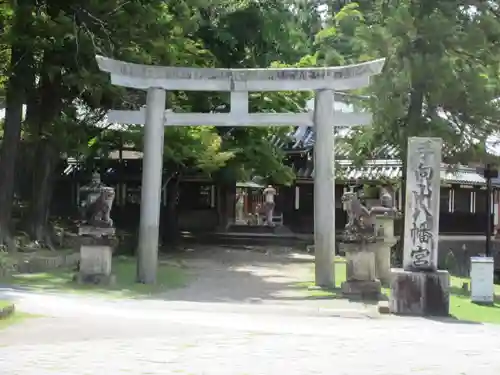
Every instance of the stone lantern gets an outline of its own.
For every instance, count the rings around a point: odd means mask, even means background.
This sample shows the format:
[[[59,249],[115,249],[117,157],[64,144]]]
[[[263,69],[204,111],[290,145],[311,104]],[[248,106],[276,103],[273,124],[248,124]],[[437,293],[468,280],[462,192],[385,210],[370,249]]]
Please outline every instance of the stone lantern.
[[[396,237],[394,235],[394,221],[399,218],[400,214],[397,210],[393,203],[393,198],[387,187],[380,187],[380,205],[376,205],[371,208],[370,212],[374,219],[374,226],[375,234],[377,239],[376,244],[375,256],[376,272],[377,277],[383,285],[389,285],[391,276],[391,249],[397,241]]]

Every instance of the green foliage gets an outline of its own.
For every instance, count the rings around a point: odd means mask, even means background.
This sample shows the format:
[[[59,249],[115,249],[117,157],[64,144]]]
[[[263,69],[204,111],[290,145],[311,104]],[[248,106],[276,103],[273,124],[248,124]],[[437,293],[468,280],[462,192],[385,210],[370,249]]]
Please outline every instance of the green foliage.
[[[2,245],[0,245],[0,275],[9,275],[14,269],[14,265],[12,260],[9,256],[6,246]]]
[[[359,24],[365,20],[364,15],[360,12],[358,3],[349,3],[333,15],[327,22],[327,26],[316,35],[315,42],[317,57],[324,65],[334,66],[335,65],[344,65],[358,62],[369,59],[369,56],[365,56],[363,52],[364,45],[360,39],[356,37],[356,32]]]
[[[225,165],[227,161],[234,157],[234,151],[222,150],[222,139],[214,127],[208,126],[191,127],[165,127],[165,141],[164,156],[168,166],[176,171],[180,169],[192,169],[201,171],[210,174],[216,171]],[[142,149],[143,131],[143,127],[130,127],[128,131],[124,134],[124,141],[128,144],[132,144],[139,149]]]
[[[74,156],[106,155],[119,136],[127,143],[141,150],[141,128],[131,127],[119,133],[102,127],[104,112],[111,108],[140,108],[145,102],[145,93],[112,86],[105,74],[98,71],[94,56],[100,54],[134,62],[158,65],[213,67],[233,67],[305,66],[350,64],[379,57],[387,57],[386,67],[370,88],[361,92],[371,97],[355,105],[370,107],[374,115],[374,125],[354,131],[347,141],[353,145],[355,163],[375,157],[375,150],[381,145],[394,145],[404,159],[407,137],[418,135],[441,136],[445,141],[446,154],[450,162],[485,160],[486,138],[498,131],[499,63],[500,26],[494,2],[478,3],[474,11],[462,1],[437,0],[416,2],[411,0],[329,1],[324,8],[315,0],[267,0],[176,0],[86,1],[24,0],[16,2],[1,2],[0,7],[0,102],[2,102],[13,42],[19,43],[33,53],[33,61],[25,78],[28,89],[28,114],[22,137],[33,141],[48,140],[56,152]],[[165,166],[172,171],[198,170],[214,176],[221,169],[233,179],[248,178],[257,175],[275,182],[289,184],[294,178],[292,170],[283,164],[283,151],[268,140],[279,138],[285,140],[290,129],[274,127],[228,129],[208,127],[165,128]],[[209,112],[228,111],[229,100],[228,93],[168,92],[168,107],[175,111]],[[251,93],[250,105],[251,111],[272,112],[299,112],[304,110],[311,93],[280,92],[262,93]],[[32,10],[33,20],[13,29],[14,16],[20,12],[20,3]]]
[[[33,77],[37,77],[29,91],[27,119],[23,138],[36,142],[41,139],[48,140],[53,148],[70,156],[105,155],[109,150],[109,138],[119,134],[96,126],[101,123],[106,110],[112,108],[138,108],[145,102],[144,93],[111,86],[106,75],[98,71],[94,58],[96,53],[138,63],[180,66],[265,67],[275,64],[304,64],[301,58],[311,50],[312,38],[306,19],[319,19],[311,16],[305,9],[293,11],[290,3],[275,0],[266,2],[226,0],[207,2],[202,0],[164,1],[159,0],[105,1],[91,0],[86,2],[41,0],[37,4],[33,23],[20,30],[11,28],[12,15],[18,11],[18,2],[12,7],[4,2],[0,7],[0,24],[4,32],[0,37],[0,99],[2,95],[2,85],[8,73],[9,47],[13,41],[22,40],[34,55]],[[250,175],[254,173],[288,183],[294,177],[290,169],[283,166],[283,156],[281,151],[266,141],[272,135],[285,137],[287,129],[264,128],[227,130],[210,127],[165,129],[165,153],[166,165],[173,169],[194,168],[211,174],[221,167],[228,166],[235,174]],[[169,107],[177,111],[211,112],[228,103],[228,97],[220,94],[175,92],[168,95]],[[255,93],[251,99],[252,111],[303,111],[307,95],[284,93]],[[130,126],[124,139],[140,149],[140,129]]]
[[[5,2],[0,3],[0,104],[4,99],[5,92],[4,91],[7,73],[7,65],[10,59],[10,49],[9,42],[7,38],[11,25],[12,19],[12,9],[9,3],[5,1]]]
[[[381,75],[375,79],[369,92],[372,96],[370,106],[374,116],[374,126],[357,132],[351,141],[367,157],[381,144],[395,145],[400,152],[402,158],[406,160],[406,144],[408,136],[434,136],[443,138],[446,158],[451,163],[476,161],[484,161],[486,138],[498,130],[499,113],[498,98],[499,47],[496,41],[500,35],[500,24],[493,11],[486,6],[479,12],[474,12],[459,1],[431,1],[418,2],[408,1],[375,1],[371,23],[359,21],[355,35],[373,57],[387,57],[386,65]]]

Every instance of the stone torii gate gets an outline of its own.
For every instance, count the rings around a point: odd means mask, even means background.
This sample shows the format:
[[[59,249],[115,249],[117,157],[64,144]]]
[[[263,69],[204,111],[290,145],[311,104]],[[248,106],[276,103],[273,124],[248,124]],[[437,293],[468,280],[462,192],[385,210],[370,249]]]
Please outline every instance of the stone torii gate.
[[[164,126],[193,126],[202,125],[227,126],[314,126],[316,138],[315,147],[314,203],[315,275],[316,285],[323,287],[335,287],[333,266],[335,243],[335,205],[334,136],[333,126],[352,126],[370,124],[371,118],[370,114],[338,112],[334,110],[334,92],[358,89],[369,85],[371,76],[380,73],[385,61],[381,59],[350,66],[319,68],[226,69],[170,67],[152,66],[129,63],[96,56],[100,70],[111,74],[111,84],[126,87],[147,90],[146,108],[138,111],[109,111],[107,121],[130,124],[145,124],[144,139],[138,260],[138,279],[145,283],[154,283],[156,279],[164,145]],[[316,91],[314,113],[249,113],[248,93],[252,91],[310,91]],[[166,90],[201,91],[230,91],[230,113],[173,113],[165,110]]]

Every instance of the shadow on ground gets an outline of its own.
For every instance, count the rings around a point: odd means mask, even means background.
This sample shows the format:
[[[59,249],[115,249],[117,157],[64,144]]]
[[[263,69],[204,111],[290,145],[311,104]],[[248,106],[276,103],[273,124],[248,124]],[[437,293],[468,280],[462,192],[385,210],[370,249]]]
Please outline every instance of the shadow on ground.
[[[308,289],[314,277],[314,256],[297,250],[293,248],[277,247],[242,247],[238,248],[230,247],[196,247],[186,249],[165,262],[175,261],[188,272],[191,280],[187,287],[171,290],[154,297],[166,300],[201,302],[278,303],[287,304],[300,304],[301,306],[348,309],[364,307],[368,304],[359,301],[353,302],[341,298],[339,290],[325,291]],[[345,279],[345,264],[336,264],[337,284]]]
[[[355,310],[359,309],[372,308],[373,304],[359,301],[353,302],[341,298],[339,291],[310,290],[314,276],[314,256],[292,247],[272,246],[246,246],[234,247],[197,245],[184,248],[172,254],[161,256],[157,284],[153,287],[135,283],[136,263],[134,259],[117,257],[113,262],[113,271],[121,282],[110,288],[95,286],[88,287],[72,283],[71,278],[77,270],[59,270],[50,273],[21,275],[11,284],[22,290],[40,291],[46,293],[77,292],[94,292],[110,298],[119,297],[185,302],[276,304],[286,304],[303,307]],[[337,287],[345,278],[345,263],[338,263],[336,267]]]

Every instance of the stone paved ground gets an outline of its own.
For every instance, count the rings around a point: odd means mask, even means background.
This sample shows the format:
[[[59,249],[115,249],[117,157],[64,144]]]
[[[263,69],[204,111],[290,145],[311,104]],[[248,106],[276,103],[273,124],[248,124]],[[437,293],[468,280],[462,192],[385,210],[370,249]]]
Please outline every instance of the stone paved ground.
[[[259,304],[243,303],[248,296],[267,297],[271,288],[263,291],[252,290],[226,298],[228,292],[217,290],[204,295],[205,302],[193,302],[196,288],[205,289],[195,285],[187,289],[185,299],[180,291],[166,294],[167,301],[147,300],[130,300],[108,301],[78,296],[42,295],[10,291],[2,292],[16,299],[21,309],[51,317],[33,319],[0,333],[0,374],[23,375],[69,374],[73,375],[128,374],[173,374],[242,375],[285,374],[289,375],[328,374],[372,375],[445,374],[487,375],[500,373],[500,327],[391,317],[367,319],[366,314],[343,313],[343,318],[326,316],[340,310],[331,305],[321,311],[314,305],[278,301]],[[245,283],[234,278],[234,287],[244,288]],[[199,282],[210,280],[208,273],[204,273]],[[231,263],[230,268],[245,267]]]

